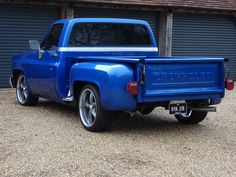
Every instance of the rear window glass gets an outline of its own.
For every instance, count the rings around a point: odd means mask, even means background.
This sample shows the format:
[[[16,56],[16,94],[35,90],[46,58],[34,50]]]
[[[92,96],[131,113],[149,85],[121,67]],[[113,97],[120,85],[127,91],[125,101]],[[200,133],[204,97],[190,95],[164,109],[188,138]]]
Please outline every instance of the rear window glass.
[[[152,44],[149,33],[146,27],[147,26],[142,25],[130,24],[122,24],[100,23],[79,23],[74,26],[70,37],[69,46],[80,46],[84,47],[89,46],[151,46]]]

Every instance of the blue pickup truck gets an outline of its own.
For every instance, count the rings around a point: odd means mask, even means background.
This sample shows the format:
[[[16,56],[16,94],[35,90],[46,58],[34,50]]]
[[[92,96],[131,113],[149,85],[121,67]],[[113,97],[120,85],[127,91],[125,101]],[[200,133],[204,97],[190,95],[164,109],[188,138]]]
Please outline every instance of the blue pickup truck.
[[[203,121],[209,111],[216,111],[215,105],[220,103],[225,94],[224,62],[224,58],[163,57],[160,57],[154,36],[150,26],[147,22],[140,20],[120,19],[98,18],[79,18],[77,19],[71,19],[59,20],[52,24],[48,33],[41,43],[35,40],[30,40],[29,44],[32,51],[20,54],[13,57],[12,64],[12,74],[10,78],[11,85],[16,88],[16,96],[19,104],[26,106],[36,105],[40,97],[61,103],[66,103],[75,102],[78,108],[79,116],[84,127],[90,131],[102,131],[108,129],[112,122],[113,114],[122,111],[126,111],[133,112],[138,111],[143,114],[148,114],[152,112],[154,108],[159,106],[163,107],[176,117],[179,122],[189,124],[194,124]]]

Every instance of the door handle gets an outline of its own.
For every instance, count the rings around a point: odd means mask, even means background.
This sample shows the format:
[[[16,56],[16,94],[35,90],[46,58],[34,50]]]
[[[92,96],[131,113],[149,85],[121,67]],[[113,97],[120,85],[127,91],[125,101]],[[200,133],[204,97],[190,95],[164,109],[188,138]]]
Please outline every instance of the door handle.
[[[59,55],[55,53],[53,54],[52,55],[53,58],[58,58],[59,56]]]
[[[38,52],[38,57],[40,60],[45,52],[44,51],[40,49]]]

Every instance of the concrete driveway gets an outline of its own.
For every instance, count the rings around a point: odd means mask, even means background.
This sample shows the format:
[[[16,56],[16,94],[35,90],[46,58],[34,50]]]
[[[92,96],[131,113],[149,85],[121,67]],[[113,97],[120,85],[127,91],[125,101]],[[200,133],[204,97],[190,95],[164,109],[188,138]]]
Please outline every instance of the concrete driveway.
[[[160,108],[156,109],[153,113],[148,116],[135,115],[131,118],[125,115],[120,115],[114,122],[110,131],[103,133],[90,133],[83,128],[78,118],[76,109],[63,105],[43,100],[42,99],[36,107],[24,107],[17,104],[15,97],[15,90],[11,89],[0,89],[0,176],[101,176],[178,176],[197,176],[201,177],[220,176],[228,177],[236,176],[236,91],[228,92],[222,104],[218,106],[218,113],[209,113],[206,120],[197,125],[182,125],[177,122],[173,116],[167,114],[167,112]]]

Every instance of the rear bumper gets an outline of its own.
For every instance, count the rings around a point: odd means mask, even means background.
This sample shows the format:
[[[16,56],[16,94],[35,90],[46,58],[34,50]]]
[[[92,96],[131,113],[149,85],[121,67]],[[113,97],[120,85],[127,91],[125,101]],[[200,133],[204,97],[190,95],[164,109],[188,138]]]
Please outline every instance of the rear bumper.
[[[195,93],[170,94],[168,96],[168,94],[152,96],[146,96],[142,97],[137,101],[140,103],[150,103],[167,102],[177,100],[184,100],[188,101],[195,100],[203,100],[208,99],[212,100],[212,104],[218,104],[220,103],[222,98],[224,98],[224,94],[225,95],[223,91],[220,92],[214,91],[206,93],[202,92],[200,94],[200,92],[193,94]]]
[[[193,96],[199,95],[199,96],[203,95],[220,94],[224,94],[224,89],[218,88],[200,88],[190,89],[186,88],[184,89],[176,89],[160,90],[156,90],[152,91],[152,90],[146,92],[145,97],[153,97],[157,96],[160,97],[167,97],[182,96],[186,96],[190,98]]]

